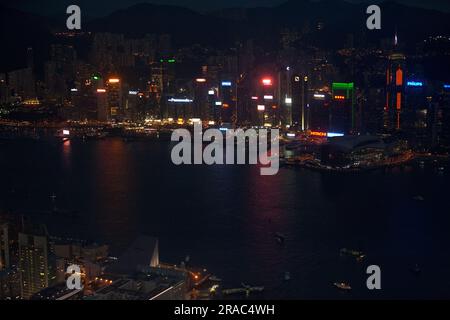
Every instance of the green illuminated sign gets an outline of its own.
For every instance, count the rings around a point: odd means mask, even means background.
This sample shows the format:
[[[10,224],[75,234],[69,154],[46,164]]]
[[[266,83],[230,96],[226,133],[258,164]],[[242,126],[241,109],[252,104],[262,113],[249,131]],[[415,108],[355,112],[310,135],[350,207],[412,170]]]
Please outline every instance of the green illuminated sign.
[[[333,91],[336,90],[353,90],[354,88],[354,83],[333,83],[332,85]]]

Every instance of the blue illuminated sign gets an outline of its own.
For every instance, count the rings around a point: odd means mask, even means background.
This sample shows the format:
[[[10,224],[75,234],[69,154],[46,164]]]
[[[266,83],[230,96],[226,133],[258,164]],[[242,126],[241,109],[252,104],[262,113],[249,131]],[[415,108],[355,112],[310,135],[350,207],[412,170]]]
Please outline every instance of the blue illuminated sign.
[[[231,87],[232,85],[232,83],[228,81],[224,81],[223,83],[222,81],[222,86],[225,87]]]
[[[415,81],[408,81],[407,84],[407,86],[416,87],[421,87],[423,86],[423,82]]]
[[[328,132],[327,135],[327,137],[342,137],[345,135],[342,133],[338,133]]]

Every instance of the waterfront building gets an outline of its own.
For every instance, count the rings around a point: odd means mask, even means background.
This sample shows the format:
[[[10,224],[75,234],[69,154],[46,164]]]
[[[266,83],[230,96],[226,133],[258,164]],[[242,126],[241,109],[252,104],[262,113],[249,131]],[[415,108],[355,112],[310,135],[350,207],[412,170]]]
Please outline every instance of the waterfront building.
[[[19,267],[21,286],[21,295],[23,299],[28,299],[35,293],[54,284],[56,280],[55,261],[50,252],[50,248],[49,241],[46,229],[43,225],[38,228],[28,228],[28,230],[19,233],[18,239],[19,243]]]

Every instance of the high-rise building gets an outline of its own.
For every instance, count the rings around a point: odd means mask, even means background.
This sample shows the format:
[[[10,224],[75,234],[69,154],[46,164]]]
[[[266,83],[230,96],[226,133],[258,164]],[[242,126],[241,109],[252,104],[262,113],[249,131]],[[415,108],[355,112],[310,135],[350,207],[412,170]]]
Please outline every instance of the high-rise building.
[[[439,108],[440,115],[438,119],[438,138],[439,144],[444,150],[450,151],[450,84],[444,84],[442,89],[442,93],[439,95],[437,103]]]
[[[122,87],[121,80],[115,77],[111,77],[113,78],[108,79],[107,86],[107,102],[108,106],[107,110],[108,114],[108,118],[116,120],[120,119],[123,115],[122,94]]]
[[[309,85],[309,80],[308,76],[293,75],[292,92],[292,125],[303,131],[308,129],[308,107],[309,101],[308,97]]]
[[[331,110],[330,106],[331,96],[324,92],[317,92],[312,95],[312,97],[309,110],[310,118],[309,130],[316,132],[321,132],[325,133],[330,132],[330,115],[331,117],[330,110]]]
[[[332,83],[332,98],[330,114],[329,131],[336,133],[350,133],[354,130],[355,126],[355,100],[354,83]]]
[[[9,235],[9,231],[8,224],[4,223],[5,224],[0,224],[0,271],[4,270],[10,267],[10,251],[9,242],[10,244]]]
[[[0,102],[1,104],[6,103],[8,102],[10,97],[9,90],[6,80],[6,74],[0,74]]]
[[[208,83],[207,79],[203,78],[197,78],[194,82],[193,87],[194,85],[194,96],[193,113],[193,117],[199,119],[203,121],[209,121],[208,95]]]
[[[406,58],[404,54],[400,53],[394,53],[389,56],[389,62],[386,74],[386,93],[385,116],[384,127],[388,130],[394,130],[392,129],[400,130],[401,126],[401,113],[404,108],[405,82],[405,62]]]
[[[49,242],[45,226],[41,226],[39,229],[33,230],[29,230],[19,233],[19,268],[21,284],[21,295],[23,299],[28,299],[35,293],[54,284],[56,279],[55,262],[50,252]]]
[[[34,55],[33,50],[30,46],[28,49],[27,47],[27,68],[31,68],[29,69],[34,70]]]
[[[8,73],[8,84],[10,89],[14,95],[22,98],[23,100],[33,98],[35,97],[35,85],[33,72],[31,68],[25,68],[23,69],[15,70]]]
[[[235,91],[236,85],[231,81],[227,79],[221,81],[219,88],[219,95],[221,102],[221,114],[220,118],[222,123],[235,123],[237,114],[236,113],[236,93]]]

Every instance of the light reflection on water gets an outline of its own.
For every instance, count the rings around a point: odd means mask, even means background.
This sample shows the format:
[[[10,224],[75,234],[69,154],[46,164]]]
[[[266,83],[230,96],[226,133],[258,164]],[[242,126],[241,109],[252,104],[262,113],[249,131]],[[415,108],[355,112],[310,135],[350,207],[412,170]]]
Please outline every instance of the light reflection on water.
[[[51,208],[50,195],[55,194],[58,209],[78,212],[75,219],[51,216],[48,220],[51,230],[111,244],[114,253],[124,249],[140,232],[160,237],[161,260],[177,264],[189,254],[193,263],[207,268],[225,281],[226,287],[240,286],[241,282],[266,286],[265,298],[415,298],[450,297],[450,283],[445,281],[450,265],[449,232],[450,218],[445,209],[449,183],[447,173],[440,175],[430,165],[422,170],[415,166],[355,175],[324,174],[300,169],[282,168],[277,176],[261,176],[258,166],[173,166],[170,160],[170,146],[163,142],[125,143],[118,138],[83,143],[75,141],[63,144],[39,143],[4,144],[0,147],[1,207],[19,212],[43,212]],[[365,287],[365,268],[370,264],[379,264],[383,271],[381,292],[369,292]],[[341,247],[363,250],[369,257],[361,263],[338,256]],[[340,280],[350,282],[354,290],[347,294],[338,293],[330,284]],[[422,266],[423,274],[418,278],[408,271],[416,262]],[[278,232],[286,236],[285,244],[280,246],[273,235]],[[288,270],[293,279],[286,283],[282,277]],[[424,197],[423,203],[413,199],[419,195]]]

